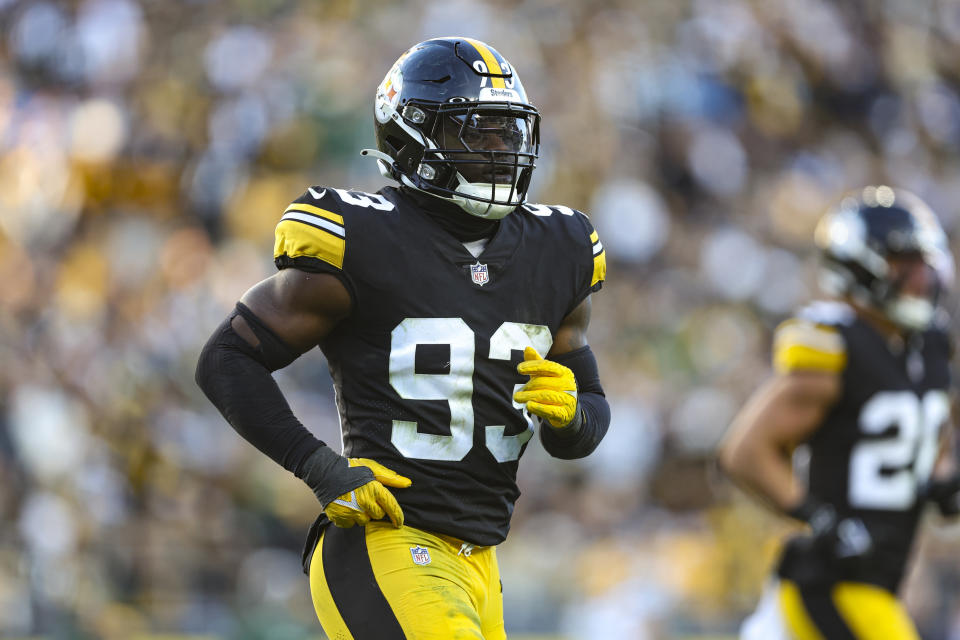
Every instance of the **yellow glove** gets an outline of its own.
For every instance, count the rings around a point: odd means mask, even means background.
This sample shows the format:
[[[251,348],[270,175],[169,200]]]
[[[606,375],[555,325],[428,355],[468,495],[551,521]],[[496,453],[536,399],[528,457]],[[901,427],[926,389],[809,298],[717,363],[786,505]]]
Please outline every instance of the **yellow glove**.
[[[357,525],[365,525],[371,520],[378,520],[387,515],[394,526],[399,528],[403,525],[404,517],[401,508],[395,498],[385,487],[404,488],[411,486],[411,480],[385,467],[373,460],[362,458],[349,458],[349,467],[363,466],[372,470],[375,479],[330,502],[324,510],[328,518],[338,527],[347,528]]]
[[[529,412],[548,420],[553,427],[562,428],[572,423],[578,415],[578,397],[576,380],[572,370],[558,363],[543,359],[534,348],[527,346],[524,351],[524,361],[517,366],[517,371],[521,374],[530,376],[530,380],[518,391],[514,394],[514,401],[525,404]]]

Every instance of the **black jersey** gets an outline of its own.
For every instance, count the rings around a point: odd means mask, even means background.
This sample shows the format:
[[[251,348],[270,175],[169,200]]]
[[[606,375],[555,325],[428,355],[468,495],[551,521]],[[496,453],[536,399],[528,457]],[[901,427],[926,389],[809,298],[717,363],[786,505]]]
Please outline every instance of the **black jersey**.
[[[854,516],[863,520],[875,544],[875,555],[850,575],[834,575],[835,568],[824,567],[825,579],[867,582],[895,592],[901,581],[923,505],[918,493],[930,476],[939,450],[940,433],[949,418],[950,346],[946,332],[938,327],[914,335],[902,344],[891,343],[849,307],[838,303],[817,303],[778,329],[774,352],[777,365],[780,370],[811,368],[838,372],[842,377],[842,395],[809,441],[809,493],[817,499],[833,505],[839,517]],[[781,575],[791,579],[798,570],[808,574],[818,563],[811,557],[807,563],[795,557],[781,565]],[[802,545],[793,544],[794,555]]]
[[[527,380],[515,370],[528,344],[545,356],[562,321],[592,291],[602,286],[606,257],[587,216],[570,208],[527,204],[504,218],[478,258],[398,189],[386,188],[375,194],[314,187],[289,206],[277,228],[275,254],[277,266],[333,272],[343,280],[353,299],[353,311],[320,345],[332,372],[341,424],[345,456],[371,458],[412,480],[412,487],[393,491],[410,526],[453,536],[478,545],[496,545],[506,538],[513,506],[520,493],[515,482],[518,461],[538,422],[511,398]]]

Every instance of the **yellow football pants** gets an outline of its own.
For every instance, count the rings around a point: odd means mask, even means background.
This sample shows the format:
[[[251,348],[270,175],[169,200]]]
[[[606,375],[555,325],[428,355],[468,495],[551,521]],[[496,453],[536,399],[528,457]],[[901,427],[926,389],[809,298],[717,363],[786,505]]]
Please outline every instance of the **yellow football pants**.
[[[310,563],[310,586],[315,609],[325,633],[332,640],[505,640],[502,592],[494,547],[479,547],[462,551],[463,541],[405,526],[397,530],[389,523],[372,522],[365,526],[346,529],[328,525],[317,545]]]
[[[921,640],[911,620],[895,596],[885,589],[869,584],[846,582],[839,583],[826,590],[813,592],[799,588],[795,583],[782,579],[779,584],[778,595],[784,623],[794,640]]]

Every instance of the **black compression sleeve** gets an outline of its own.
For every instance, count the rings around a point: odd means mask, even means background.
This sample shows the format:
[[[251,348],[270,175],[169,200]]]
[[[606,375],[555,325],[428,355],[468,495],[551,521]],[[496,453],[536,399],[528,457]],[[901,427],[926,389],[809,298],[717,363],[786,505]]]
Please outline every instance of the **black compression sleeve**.
[[[232,426],[242,437],[279,464],[299,477],[303,463],[316,449],[324,444],[313,436],[293,414],[283,395],[270,373],[271,367],[288,365],[297,356],[259,322],[255,325],[250,320],[251,313],[246,307],[233,313],[218,327],[203,348],[199,358],[195,377],[199,386]],[[232,328],[232,320],[241,312],[262,344],[254,348]]]
[[[602,440],[609,427],[611,415],[599,378],[599,372],[595,357],[589,345],[553,358],[554,361],[571,369],[577,379],[579,415],[572,425],[559,429],[551,428],[545,420],[540,430],[541,441],[546,451],[552,456],[563,459],[575,459],[584,457],[593,452]]]

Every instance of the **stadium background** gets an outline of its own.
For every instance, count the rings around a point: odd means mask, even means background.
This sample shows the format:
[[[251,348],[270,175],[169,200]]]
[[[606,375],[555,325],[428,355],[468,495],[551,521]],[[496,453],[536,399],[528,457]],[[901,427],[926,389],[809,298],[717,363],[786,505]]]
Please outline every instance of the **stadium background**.
[[[511,638],[705,638],[731,634],[753,605],[785,524],[749,504],[713,470],[710,452],[746,394],[767,375],[771,327],[815,291],[811,231],[822,210],[849,187],[883,180],[915,190],[935,207],[948,231],[956,231],[960,190],[960,4],[954,1],[902,0],[833,3],[822,0],[483,1],[89,0],[67,2],[0,0],[0,637],[307,639],[320,635],[298,559],[304,532],[318,509],[309,490],[239,439],[195,388],[192,371],[201,343],[248,286],[272,272],[272,229],[287,203],[312,183],[375,190],[383,182],[357,150],[372,145],[373,89],[406,46],[431,36],[468,34],[491,43],[514,63],[543,118],[543,151],[532,189],[534,201],[566,204],[590,212],[608,253],[609,281],[596,299],[590,334],[613,410],[613,428],[595,455],[579,463],[551,460],[534,440],[521,466],[521,490],[512,533],[500,552]],[[960,638],[960,531],[930,518],[904,596],[926,638]],[[278,375],[299,416],[321,439],[337,442],[337,425],[327,370],[317,351]]]

